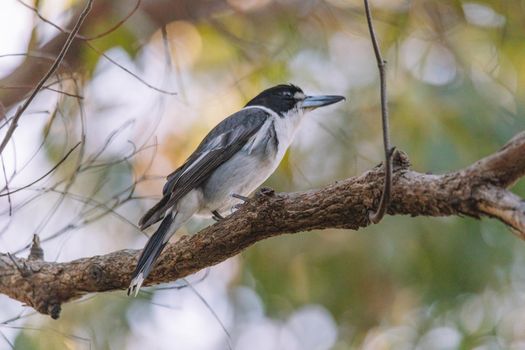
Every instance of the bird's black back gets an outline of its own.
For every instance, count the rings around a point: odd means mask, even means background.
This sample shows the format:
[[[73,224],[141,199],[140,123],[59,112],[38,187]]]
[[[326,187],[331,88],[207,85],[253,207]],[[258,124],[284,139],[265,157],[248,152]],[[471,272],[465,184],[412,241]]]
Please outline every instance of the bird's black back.
[[[163,189],[163,198],[140,219],[139,226],[143,229],[162,219],[167,210],[171,208],[179,199],[183,197],[193,189],[201,185],[213,171],[229,159],[244,146],[247,142],[261,127],[270,115],[267,111],[257,108],[248,108],[235,113],[222,121],[210,131],[197,148],[190,156],[185,163],[167,177],[167,181]]]

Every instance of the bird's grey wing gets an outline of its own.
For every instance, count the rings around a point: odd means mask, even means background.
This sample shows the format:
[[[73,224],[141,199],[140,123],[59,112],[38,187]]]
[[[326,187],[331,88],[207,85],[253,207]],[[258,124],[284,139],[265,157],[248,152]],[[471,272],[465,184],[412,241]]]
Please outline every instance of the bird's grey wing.
[[[224,120],[209,133],[186,162],[169,176],[163,190],[163,198],[140,219],[139,226],[143,229],[162,219],[166,211],[189,192],[203,183],[213,171],[237,153],[259,129],[269,117],[268,113],[261,109],[246,109],[238,112]]]

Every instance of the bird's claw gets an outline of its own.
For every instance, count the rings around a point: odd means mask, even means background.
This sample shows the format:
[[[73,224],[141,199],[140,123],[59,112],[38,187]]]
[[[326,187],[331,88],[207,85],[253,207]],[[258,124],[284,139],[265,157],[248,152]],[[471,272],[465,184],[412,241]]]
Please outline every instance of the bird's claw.
[[[216,221],[217,222],[222,221],[220,220],[224,220],[224,218],[217,210],[213,210],[215,211],[212,211],[212,219]]]
[[[231,197],[242,200],[244,203],[245,201],[245,203],[250,201],[250,198],[245,196],[240,195],[235,193],[233,193],[232,192]]]

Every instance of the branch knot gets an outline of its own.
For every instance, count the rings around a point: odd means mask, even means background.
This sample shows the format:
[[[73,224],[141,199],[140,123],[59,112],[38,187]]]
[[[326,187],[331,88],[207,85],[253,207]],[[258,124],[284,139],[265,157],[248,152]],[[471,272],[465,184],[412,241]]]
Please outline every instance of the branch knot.
[[[89,267],[89,276],[92,281],[96,284],[100,284],[103,280],[104,274],[102,267],[95,263]]]
[[[42,261],[44,258],[44,252],[41,246],[40,241],[38,234],[34,234],[30,251],[28,258],[28,260],[38,260]]]

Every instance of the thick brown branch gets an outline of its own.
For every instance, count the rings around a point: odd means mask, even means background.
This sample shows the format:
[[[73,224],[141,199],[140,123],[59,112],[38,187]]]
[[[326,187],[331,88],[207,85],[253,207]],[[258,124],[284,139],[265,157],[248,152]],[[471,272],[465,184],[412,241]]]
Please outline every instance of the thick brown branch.
[[[478,192],[480,199],[478,203],[478,209],[487,215],[498,219],[510,227],[513,232],[520,238],[525,239],[525,201],[516,195],[506,190],[492,186],[488,186],[485,188],[480,188]]]
[[[524,131],[515,136],[501,149],[497,152],[477,162],[468,168],[469,176],[481,177],[486,181],[498,186],[507,188],[525,175],[525,142]]]
[[[328,228],[341,228],[356,229],[369,225],[368,212],[377,206],[382,190],[384,174],[382,167],[377,167],[357,177],[353,177],[319,189],[305,192],[276,194],[269,190],[262,190],[249,202],[225,220],[204,229],[193,237],[186,236],[167,247],[146,283],[150,285],[173,281],[234,256],[257,241],[281,234]],[[408,160],[402,152],[395,153],[392,195],[388,213],[392,215],[413,215],[438,216],[465,215],[478,218],[484,216],[498,218],[525,238],[525,202],[498,184],[508,185],[525,174],[525,132],[518,135],[499,151],[460,171],[442,175],[423,174],[410,170]],[[65,263],[52,263],[36,259],[30,260],[0,254],[0,292],[30,305],[40,312],[58,317],[61,304],[87,293],[123,289],[127,287],[139,253],[137,250],[122,250],[108,254],[80,259]]]

